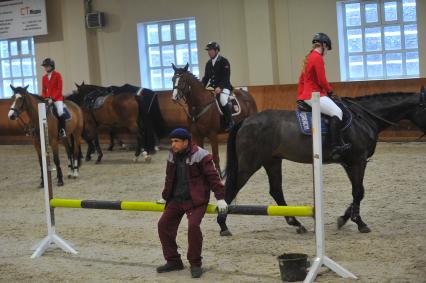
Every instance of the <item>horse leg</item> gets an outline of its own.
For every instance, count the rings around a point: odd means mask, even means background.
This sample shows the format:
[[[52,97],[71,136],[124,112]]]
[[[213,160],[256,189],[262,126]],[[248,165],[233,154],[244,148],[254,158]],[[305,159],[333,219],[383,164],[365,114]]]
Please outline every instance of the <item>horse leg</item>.
[[[282,188],[282,160],[277,158],[278,159],[273,159],[263,165],[267,173],[270,187],[270,194],[278,205],[283,206],[287,206],[284,196]],[[288,224],[297,227],[297,233],[301,234],[307,232],[306,228],[293,216],[286,216],[285,218]]]
[[[349,205],[344,214],[338,218],[338,228],[341,228],[346,223],[350,215],[350,219],[357,224],[359,232],[363,233],[367,233],[371,232],[371,230],[366,223],[363,222],[360,213],[360,204],[364,196],[364,191],[363,180],[365,172],[366,166],[366,159],[359,162],[351,165],[349,165],[344,167],[349,178],[352,184],[352,189],[353,203]]]
[[[236,176],[236,180],[234,186],[229,185],[228,180],[226,181],[225,188],[225,196],[224,200],[229,204],[235,199],[239,191],[247,182],[252,175],[260,168],[261,164],[258,164],[257,160],[250,160],[250,162],[241,162],[240,168],[238,168],[238,172],[235,172]],[[221,236],[233,236],[226,224],[227,214],[218,214],[217,218],[217,222],[219,225],[221,230],[220,233]]]
[[[142,151],[143,141],[144,139],[144,135],[143,130],[137,127],[133,129],[135,130],[130,131],[136,135],[136,141],[137,141],[134,160],[135,163],[138,162],[139,157]]]
[[[72,159],[73,161],[73,171],[72,176],[73,178],[77,178],[79,175],[80,157],[81,153],[80,150],[80,141],[79,137],[72,135],[72,139],[71,142],[73,145]]]
[[[220,160],[218,146],[218,140],[216,135],[213,135],[209,137],[209,139],[211,144],[213,160],[220,177],[223,179],[223,175],[220,166]]]
[[[94,140],[94,142],[95,148],[97,152],[98,158],[97,156],[96,164],[99,164],[101,162],[103,155],[102,149],[101,148],[99,142],[98,134],[97,133],[95,129]]]
[[[42,158],[40,153],[38,153],[39,164],[40,166],[41,175],[40,177],[41,181],[39,185],[39,188],[43,188],[44,186],[43,170],[42,162]]]
[[[86,131],[87,130],[83,130],[82,135],[81,135],[83,139],[84,139],[88,146],[86,155],[85,160],[86,161],[90,161],[91,159],[91,154],[95,152],[95,147],[93,143],[93,140],[90,138],[89,137]]]
[[[71,146],[72,138],[67,138],[63,143],[64,147],[66,151],[67,156],[68,168],[68,172],[67,177],[70,178],[72,177],[73,169],[73,160],[71,150]]]
[[[112,129],[109,131],[110,143],[107,149],[108,151],[112,151],[114,147],[114,145],[115,131],[116,130]]]
[[[53,154],[53,159],[56,167],[57,173],[57,186],[62,186],[64,185],[63,178],[62,170],[60,166],[60,162],[58,150],[58,145],[59,144],[56,143],[52,144]]]

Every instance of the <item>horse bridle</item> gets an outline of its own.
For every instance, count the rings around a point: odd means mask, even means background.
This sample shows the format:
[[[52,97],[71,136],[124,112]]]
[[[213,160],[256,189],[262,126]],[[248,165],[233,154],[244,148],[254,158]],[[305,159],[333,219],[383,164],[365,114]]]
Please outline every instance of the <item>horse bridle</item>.
[[[183,80],[184,84],[188,86],[187,89],[189,90],[185,91],[181,88],[178,87],[181,83],[181,81],[178,82],[178,85],[173,85],[173,90],[177,89],[178,93],[177,92],[178,100],[177,98],[176,101],[183,109],[189,119],[194,123],[208,111],[215,101],[217,99],[213,98],[214,99],[203,106],[202,105],[201,111],[196,115],[191,115],[187,110],[180,102],[182,98],[187,105],[187,95],[189,95],[191,91],[191,87],[188,82],[188,80],[184,78],[183,77],[183,74],[175,74],[175,77],[181,79],[183,78]]]
[[[20,94],[23,101],[21,106],[20,109],[19,109],[15,107],[10,107],[9,109],[14,111],[16,114],[17,121],[19,125],[23,128],[24,132],[27,136],[33,135],[35,130],[35,127],[30,123],[25,122],[24,119],[21,118],[21,115],[24,111],[24,105],[27,103],[25,98],[25,94],[18,93]]]

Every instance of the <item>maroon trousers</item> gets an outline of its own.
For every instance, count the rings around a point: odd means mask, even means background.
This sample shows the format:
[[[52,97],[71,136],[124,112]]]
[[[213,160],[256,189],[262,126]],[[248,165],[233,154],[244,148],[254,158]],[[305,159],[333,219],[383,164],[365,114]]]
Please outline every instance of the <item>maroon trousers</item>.
[[[200,227],[200,225],[206,211],[207,205],[203,205],[198,207],[193,207],[191,200],[180,203],[175,201],[171,201],[167,205],[158,223],[158,231],[163,250],[163,255],[168,262],[172,262],[181,261],[181,257],[178,251],[178,247],[176,241],[177,231],[183,215],[186,214],[188,221],[188,245],[187,258],[191,265],[192,266],[201,266],[202,262],[202,256],[201,258],[203,236]]]

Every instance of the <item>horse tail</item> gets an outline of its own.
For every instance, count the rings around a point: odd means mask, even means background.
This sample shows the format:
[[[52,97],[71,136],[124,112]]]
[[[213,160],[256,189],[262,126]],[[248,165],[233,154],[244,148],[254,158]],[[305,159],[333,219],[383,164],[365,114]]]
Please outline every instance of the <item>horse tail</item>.
[[[143,144],[145,151],[150,152],[154,151],[155,145],[154,131],[153,130],[152,121],[148,114],[148,110],[146,104],[145,97],[139,96],[135,96],[135,98],[138,104],[138,119],[137,119],[140,138],[144,139],[143,140]]]
[[[225,173],[226,178],[225,191],[229,188],[234,188],[236,187],[238,166],[238,162],[236,148],[236,136],[244,121],[245,120],[242,120],[232,128],[229,134],[228,140],[227,143],[227,159]]]
[[[149,117],[151,115],[155,133],[158,137],[159,138],[164,137],[167,133],[164,119],[159,106],[158,95],[154,93],[148,110]]]

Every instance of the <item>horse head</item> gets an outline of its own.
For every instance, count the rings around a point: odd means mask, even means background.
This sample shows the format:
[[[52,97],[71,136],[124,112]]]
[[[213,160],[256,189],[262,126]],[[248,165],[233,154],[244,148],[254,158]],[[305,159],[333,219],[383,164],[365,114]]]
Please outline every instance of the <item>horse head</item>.
[[[426,90],[424,86],[422,86],[420,92],[420,97],[418,106],[415,109],[409,116],[408,119],[412,122],[426,134]]]
[[[173,89],[172,100],[176,102],[183,98],[187,97],[190,93],[191,90],[189,82],[191,73],[188,70],[189,65],[188,62],[184,68],[177,68],[172,62],[172,66],[174,70],[174,75],[172,79],[173,85]]]
[[[28,85],[24,87],[15,87],[11,84],[10,86],[14,93],[12,97],[13,103],[8,114],[8,116],[9,120],[13,120],[17,119],[20,115],[21,113],[25,112],[25,97],[29,94],[27,90],[29,86],[30,85]]]

